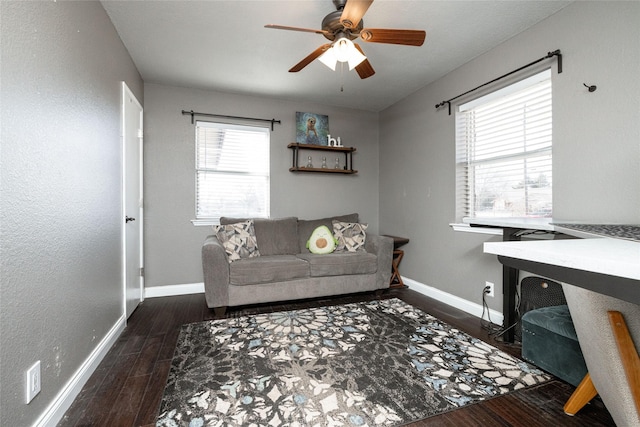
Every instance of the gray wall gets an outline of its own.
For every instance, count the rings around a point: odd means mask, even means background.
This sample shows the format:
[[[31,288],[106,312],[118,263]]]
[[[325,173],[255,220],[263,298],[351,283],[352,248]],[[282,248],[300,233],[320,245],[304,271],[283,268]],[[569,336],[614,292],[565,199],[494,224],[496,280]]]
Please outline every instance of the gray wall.
[[[376,232],[378,223],[378,114],[310,103],[298,103],[282,100],[254,97],[145,83],[144,191],[145,198],[145,287],[203,282],[203,277],[200,252],[203,241],[212,231],[210,226],[194,226],[190,221],[195,218],[195,132],[189,116],[181,115],[182,109],[206,113],[282,120],[271,134],[271,218],[294,216],[305,219],[355,212],[360,213],[362,221],[370,223],[371,231]],[[295,140],[295,111],[324,114],[329,116],[330,134],[341,137],[343,145],[357,147],[354,156],[355,175],[302,173],[291,173],[292,151],[286,146]],[[319,152],[310,153],[319,167],[320,156]],[[330,168],[335,157],[327,156]],[[336,96],[342,95],[336,86]]]
[[[123,284],[121,277],[121,197],[120,82],[124,80],[142,102],[142,80],[99,2],[45,2],[1,1],[0,5],[2,57],[1,70],[2,118],[1,194],[1,289],[0,312],[1,358],[0,426],[30,426],[48,407],[66,383],[122,315]],[[37,360],[41,360],[42,391],[29,405],[25,405],[25,371]]]
[[[486,280],[497,283],[496,298],[489,299],[490,307],[501,311],[501,268],[494,256],[482,254],[482,242],[499,238],[452,231],[448,224],[455,221],[455,152],[454,115],[449,116],[445,108],[436,111],[434,105],[545,55],[549,51],[561,48],[564,58],[564,73],[556,74],[555,61],[548,61],[553,65],[554,197],[554,218],[599,222],[640,223],[640,91],[638,75],[640,71],[640,2],[576,2],[549,18],[415,93],[380,114],[380,188],[380,231],[411,238],[401,268],[404,276],[473,302],[481,303],[481,290]],[[598,86],[597,92],[589,93],[582,83]]]

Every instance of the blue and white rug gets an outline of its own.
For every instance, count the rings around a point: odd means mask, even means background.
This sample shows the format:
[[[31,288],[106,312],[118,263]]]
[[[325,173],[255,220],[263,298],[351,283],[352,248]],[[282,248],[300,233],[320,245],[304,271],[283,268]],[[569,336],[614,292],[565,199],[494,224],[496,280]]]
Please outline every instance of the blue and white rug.
[[[551,377],[534,367],[456,329],[432,316],[397,299],[393,299],[247,316],[183,325],[172,363],[156,426],[392,426],[418,420],[546,381]]]

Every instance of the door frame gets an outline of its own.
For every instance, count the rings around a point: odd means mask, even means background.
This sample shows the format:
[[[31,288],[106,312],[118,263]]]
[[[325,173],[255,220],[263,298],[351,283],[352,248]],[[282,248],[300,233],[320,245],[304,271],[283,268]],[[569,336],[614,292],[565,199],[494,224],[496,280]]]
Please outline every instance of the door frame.
[[[136,213],[136,221],[139,225],[139,234],[138,234],[140,253],[138,263],[142,272],[139,276],[140,302],[144,300],[144,244],[143,233],[144,229],[143,212],[143,107],[124,81],[122,81],[121,100],[121,140],[122,172],[121,176],[122,188],[121,236],[122,244],[122,269],[121,273],[122,279],[122,312],[126,319],[128,317],[127,308],[127,255],[126,226],[125,217],[127,216],[126,207],[127,186],[126,179],[126,167],[127,163],[126,154],[126,134],[125,130],[126,122],[125,106],[127,100],[131,100],[140,110],[140,131],[138,139],[139,167],[139,177],[138,177],[140,201],[139,208]]]

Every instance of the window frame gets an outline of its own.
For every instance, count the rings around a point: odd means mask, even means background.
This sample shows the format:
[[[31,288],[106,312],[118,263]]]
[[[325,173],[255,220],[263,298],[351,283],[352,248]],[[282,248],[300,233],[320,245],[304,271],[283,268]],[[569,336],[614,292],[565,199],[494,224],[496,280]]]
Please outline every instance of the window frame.
[[[264,199],[261,208],[265,210],[263,215],[250,212],[223,212],[219,215],[234,217],[268,218],[270,214],[271,171],[270,156],[271,147],[270,134],[270,128],[262,126],[254,126],[242,124],[234,124],[222,122],[197,120],[195,124],[194,129],[194,209],[195,219],[191,220],[192,224],[196,226],[217,225],[220,223],[220,216],[204,216],[199,213],[202,209],[201,203],[203,203],[199,181],[201,173],[212,174],[218,173],[222,176],[255,177],[263,177],[267,180],[264,185],[265,193],[261,194]],[[220,129],[226,131],[255,132],[263,135],[266,140],[266,145],[263,152],[265,156],[262,172],[258,173],[251,172],[252,168],[248,167],[234,170],[227,168],[218,171],[214,168],[202,166],[199,158],[200,154],[200,146],[203,142],[199,139],[199,132],[201,127]]]
[[[551,69],[547,68],[516,82],[508,84],[484,95],[457,106],[455,121],[456,125],[455,132],[456,151],[455,158],[455,213],[456,221],[463,221],[467,218],[482,217],[551,217],[553,205],[553,190],[552,179],[553,157],[552,109],[553,99],[552,76]],[[484,146],[476,141],[479,131],[472,125],[474,110],[503,102],[507,103],[527,90],[532,90],[542,84],[548,85],[548,92],[546,101],[545,120],[544,125],[549,133],[547,140],[542,140],[547,144],[538,149],[529,150],[523,141],[522,151],[516,152],[510,145],[504,144],[508,148],[501,148],[500,155],[487,155],[480,160],[471,160],[474,153],[493,144],[492,149],[497,145],[495,141]],[[544,183],[549,192],[547,203],[549,207],[549,214],[541,215],[528,214],[528,199],[525,203],[525,215],[479,215],[478,202],[479,197],[474,179],[479,166],[493,163],[495,165],[501,162],[526,160],[523,167],[515,170],[526,175],[527,162],[537,159],[544,162],[543,157],[548,157],[547,163],[548,175],[540,175],[549,181]],[[529,175],[522,179],[523,185],[527,188],[529,181]],[[510,121],[505,119],[505,123],[514,124],[516,120]],[[527,127],[523,134],[529,133],[529,127]],[[496,169],[491,169],[493,174],[497,174]],[[505,125],[499,125],[494,128],[499,129]],[[506,180],[502,183],[514,183]],[[513,175],[517,172],[508,172]],[[492,139],[488,137],[485,141]]]

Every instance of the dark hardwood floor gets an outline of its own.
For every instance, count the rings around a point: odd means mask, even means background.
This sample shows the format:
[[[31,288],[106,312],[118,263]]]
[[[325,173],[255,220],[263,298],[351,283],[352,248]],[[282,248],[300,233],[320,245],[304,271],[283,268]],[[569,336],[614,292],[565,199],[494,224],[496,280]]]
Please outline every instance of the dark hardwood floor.
[[[133,313],[124,332],[94,373],[63,418],[58,426],[153,426],[155,422],[176,342],[181,325],[215,318],[213,311],[207,308],[203,294],[147,299]],[[613,422],[602,402],[596,399],[573,417],[565,416],[562,407],[575,388],[560,380],[553,380],[542,385],[513,393],[413,423],[412,426],[614,426]],[[408,289],[396,289],[383,292],[382,298],[397,297],[473,336],[486,341],[512,355],[520,358],[520,347],[496,342],[481,326],[478,318]],[[226,317],[234,317],[249,314],[345,303],[375,299],[373,292],[342,297],[238,308],[230,310]]]

